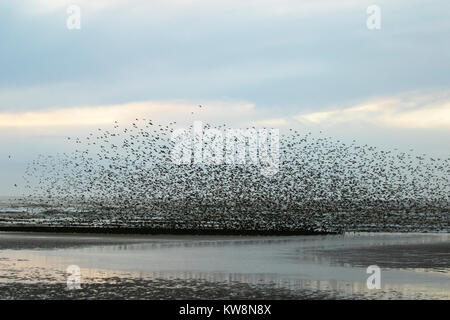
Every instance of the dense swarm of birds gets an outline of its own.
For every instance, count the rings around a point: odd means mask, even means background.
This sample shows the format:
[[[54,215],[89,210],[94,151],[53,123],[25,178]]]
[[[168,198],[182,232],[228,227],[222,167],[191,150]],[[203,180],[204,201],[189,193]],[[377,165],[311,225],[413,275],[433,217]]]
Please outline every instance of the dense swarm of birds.
[[[178,123],[159,124],[149,119],[137,119],[130,125],[122,126],[116,121],[110,130],[99,129],[85,137],[67,138],[77,146],[74,152],[58,154],[54,156],[41,155],[29,165],[24,176],[28,192],[23,199],[31,206],[46,207],[45,217],[62,224],[68,223],[93,226],[118,226],[197,230],[238,230],[295,231],[308,230],[326,232],[361,231],[449,231],[450,158],[430,158],[423,154],[417,155],[412,151],[382,150],[371,146],[345,143],[330,137],[318,136],[291,129],[280,134],[280,171],[272,176],[262,176],[259,164],[174,164],[170,156],[175,142],[170,138]],[[213,128],[226,131],[227,126],[206,124],[204,129]]]

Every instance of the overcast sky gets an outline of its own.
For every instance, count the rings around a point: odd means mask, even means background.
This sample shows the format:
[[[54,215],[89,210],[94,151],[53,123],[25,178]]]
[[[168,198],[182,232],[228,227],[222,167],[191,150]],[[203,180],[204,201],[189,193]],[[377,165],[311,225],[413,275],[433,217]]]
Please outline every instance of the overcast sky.
[[[87,131],[98,125],[106,125],[114,118],[127,119],[143,115],[171,119],[180,118],[192,108],[202,103],[209,108],[208,119],[220,119],[238,127],[249,123],[323,131],[338,138],[351,139],[388,148],[413,149],[431,154],[448,156],[450,147],[450,2],[446,0],[400,0],[394,1],[336,0],[128,0],[25,0],[0,2],[0,159],[1,170],[0,195],[14,194],[11,187],[20,176],[25,163],[40,153],[48,153],[64,148],[63,136]],[[81,7],[81,30],[69,30],[66,25],[67,8],[71,3]],[[369,30],[366,25],[368,6],[373,4],[381,7],[381,30]]]

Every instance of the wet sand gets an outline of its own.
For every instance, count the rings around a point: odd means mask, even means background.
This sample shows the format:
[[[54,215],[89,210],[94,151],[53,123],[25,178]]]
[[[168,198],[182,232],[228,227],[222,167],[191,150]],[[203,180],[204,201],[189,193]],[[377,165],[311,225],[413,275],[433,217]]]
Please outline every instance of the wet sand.
[[[250,299],[450,299],[450,234],[351,234],[328,236],[289,236],[284,237],[250,236],[145,236],[56,234],[0,232],[0,299]],[[66,267],[73,264],[80,266],[82,274],[82,290],[66,291]],[[366,268],[370,265],[378,265],[381,269],[381,289],[368,290],[366,286],[367,275]]]
[[[306,235],[325,235],[338,234],[342,232],[322,232],[305,229],[289,230],[273,230],[229,229],[177,229],[169,228],[129,227],[82,227],[72,226],[68,227],[56,226],[0,226],[0,232],[33,232],[56,233],[67,233],[100,234],[104,234],[108,235],[112,234],[131,235],[141,234],[144,235],[236,235],[277,236]]]

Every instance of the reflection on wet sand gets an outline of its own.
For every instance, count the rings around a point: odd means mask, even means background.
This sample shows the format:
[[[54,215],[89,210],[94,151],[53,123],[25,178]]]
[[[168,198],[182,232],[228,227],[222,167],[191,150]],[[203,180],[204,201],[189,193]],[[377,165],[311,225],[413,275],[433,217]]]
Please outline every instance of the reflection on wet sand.
[[[342,236],[266,237],[173,237],[152,236],[147,237],[62,236],[50,235],[54,248],[39,243],[36,235],[0,233],[3,245],[0,255],[0,291],[9,292],[5,298],[15,296],[14,285],[18,288],[24,285],[47,285],[41,292],[65,283],[67,265],[74,264],[81,266],[83,283],[87,291],[94,285],[105,286],[100,290],[113,291],[125,285],[124,297],[126,292],[136,298],[148,297],[143,292],[155,297],[200,298],[203,294],[212,298],[240,297],[243,292],[254,292],[258,298],[294,298],[421,299],[450,299],[450,234],[349,234]],[[369,290],[366,286],[366,268],[370,265],[379,265],[382,269],[382,287],[378,290]],[[25,249],[27,241],[34,242],[32,249]],[[111,297],[104,292],[99,297]],[[10,249],[4,249],[5,243],[9,245]]]

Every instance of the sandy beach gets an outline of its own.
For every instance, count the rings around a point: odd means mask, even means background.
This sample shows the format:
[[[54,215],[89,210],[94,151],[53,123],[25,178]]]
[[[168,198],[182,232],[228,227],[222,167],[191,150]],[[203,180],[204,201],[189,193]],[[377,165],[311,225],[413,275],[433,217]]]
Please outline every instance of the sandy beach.
[[[450,299],[450,235],[446,233],[440,234],[422,234],[364,233],[323,236],[258,237],[254,236],[202,236],[86,235],[0,232],[0,299],[7,299],[181,299]],[[67,275],[66,270],[69,265],[78,265],[81,270],[81,290],[66,290]],[[381,267],[381,289],[367,289],[366,282],[368,276],[366,269],[370,264]]]

